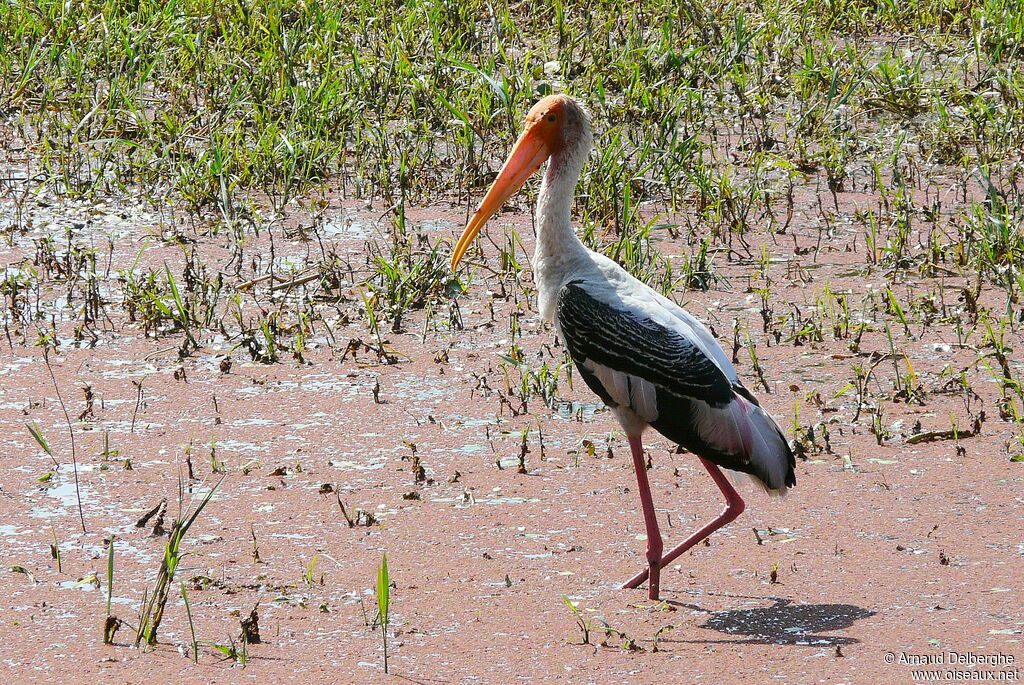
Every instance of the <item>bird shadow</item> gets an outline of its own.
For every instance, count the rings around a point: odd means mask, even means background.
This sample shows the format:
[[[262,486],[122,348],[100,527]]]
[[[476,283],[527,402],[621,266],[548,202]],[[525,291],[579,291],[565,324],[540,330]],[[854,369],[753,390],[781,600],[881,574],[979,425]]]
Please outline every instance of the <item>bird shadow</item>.
[[[678,642],[764,644],[803,646],[838,646],[859,643],[854,637],[823,635],[819,633],[841,630],[852,627],[855,621],[875,615],[876,612],[848,604],[795,604],[789,599],[770,597],[773,606],[737,610],[709,611],[697,605],[682,603],[678,605],[708,614],[708,619],[698,627],[747,638],[736,640],[678,640]]]

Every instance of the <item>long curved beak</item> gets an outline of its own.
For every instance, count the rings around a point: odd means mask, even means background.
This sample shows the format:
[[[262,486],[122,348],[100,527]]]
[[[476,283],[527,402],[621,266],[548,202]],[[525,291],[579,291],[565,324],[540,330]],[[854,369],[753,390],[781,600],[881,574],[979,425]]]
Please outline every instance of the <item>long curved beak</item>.
[[[454,271],[477,234],[490,217],[494,215],[513,194],[522,187],[530,176],[550,157],[551,153],[547,143],[535,128],[528,128],[519,138],[506,162],[481,203],[469,221],[454,249],[451,260],[451,267]]]

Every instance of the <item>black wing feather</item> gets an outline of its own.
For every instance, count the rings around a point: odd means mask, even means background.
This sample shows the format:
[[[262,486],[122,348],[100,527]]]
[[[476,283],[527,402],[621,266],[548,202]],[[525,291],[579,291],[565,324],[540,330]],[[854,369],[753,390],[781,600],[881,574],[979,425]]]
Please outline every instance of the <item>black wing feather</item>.
[[[642,378],[657,387],[678,396],[696,398],[716,407],[724,406],[732,400],[733,388],[721,369],[693,343],[682,335],[651,320],[597,299],[588,293],[582,281],[570,281],[558,292],[557,313],[567,348],[578,365],[587,360]],[[592,389],[601,384],[584,372],[584,378]],[[607,393],[603,388],[597,393],[608,401]]]

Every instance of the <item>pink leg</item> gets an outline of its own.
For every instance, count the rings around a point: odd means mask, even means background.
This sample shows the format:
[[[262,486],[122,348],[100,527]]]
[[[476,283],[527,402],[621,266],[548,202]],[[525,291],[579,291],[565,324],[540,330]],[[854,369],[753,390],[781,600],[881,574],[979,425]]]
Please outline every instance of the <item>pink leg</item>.
[[[744,510],[745,506],[743,501],[730,483],[728,479],[715,464],[700,457],[703,464],[721,491],[725,495],[727,506],[721,514],[660,559],[659,570],[708,537],[715,531],[736,519]],[[641,572],[624,584],[623,588],[635,588],[650,577],[657,575],[652,573],[655,567],[652,562],[650,568]],[[658,580],[651,583],[650,599],[658,599],[656,588]],[[645,486],[641,486],[641,498]],[[646,486],[646,472],[643,479]],[[653,504],[651,510],[653,514]],[[655,521],[655,531],[657,526]]]
[[[649,594],[650,599],[657,600],[659,595],[660,570],[663,565],[661,559],[663,544],[654,507],[641,440],[640,436],[629,436],[629,442],[638,484],[638,488],[642,506],[647,537],[647,550],[646,555],[650,568],[643,573],[643,579],[650,577]],[[636,587],[638,583],[627,587]]]

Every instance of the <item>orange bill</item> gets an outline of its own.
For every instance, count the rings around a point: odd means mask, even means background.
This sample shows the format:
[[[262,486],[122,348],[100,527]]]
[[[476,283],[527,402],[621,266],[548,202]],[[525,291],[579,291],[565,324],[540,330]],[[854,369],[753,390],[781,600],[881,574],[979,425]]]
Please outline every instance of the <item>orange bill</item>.
[[[530,126],[520,137],[485,197],[469,221],[454,249],[451,261],[451,269],[455,269],[482,227],[503,205],[552,154],[545,135],[536,126]]]

